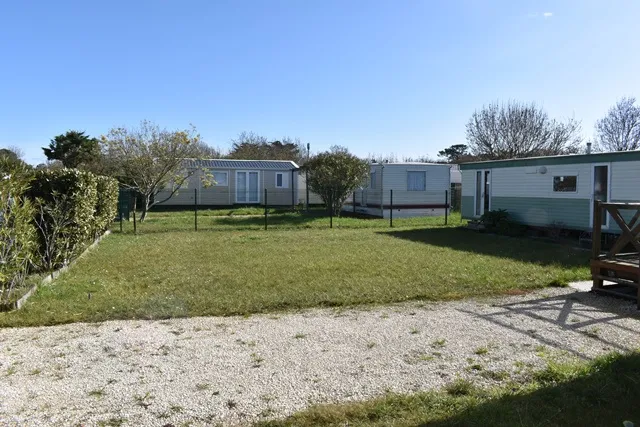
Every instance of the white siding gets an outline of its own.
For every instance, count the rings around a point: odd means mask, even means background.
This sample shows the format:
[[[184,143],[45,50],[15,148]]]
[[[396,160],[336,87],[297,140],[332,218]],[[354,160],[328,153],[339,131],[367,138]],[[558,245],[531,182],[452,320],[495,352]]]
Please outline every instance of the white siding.
[[[640,201],[640,162],[636,161],[632,162],[616,162],[611,164],[611,181],[612,185],[611,194],[612,201]]]
[[[388,164],[384,166],[382,187],[384,199],[384,203],[388,205],[390,195],[389,190],[394,189],[394,198],[393,203],[399,205],[406,205],[415,204],[419,205],[430,204],[445,204],[445,191],[450,190],[450,169],[449,165],[417,164]],[[426,191],[407,191],[407,177],[409,171],[422,171],[426,173]]]
[[[462,196],[469,196],[473,197],[475,193],[475,178],[476,170],[461,170],[462,180]]]
[[[491,197],[498,197],[563,198],[561,199],[573,198],[586,199],[591,197],[591,164],[576,164],[572,165],[557,165],[545,166],[547,170],[544,174],[540,173],[540,167],[518,167],[496,168],[491,170]],[[553,176],[577,176],[577,192],[553,192]],[[469,195],[473,196],[474,182],[473,174],[471,180],[471,191],[467,194],[463,189],[463,195]]]

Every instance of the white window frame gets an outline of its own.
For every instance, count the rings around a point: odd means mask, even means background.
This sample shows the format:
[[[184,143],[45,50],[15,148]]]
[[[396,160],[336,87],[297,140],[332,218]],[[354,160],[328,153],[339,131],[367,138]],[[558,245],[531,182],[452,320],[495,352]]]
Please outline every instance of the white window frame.
[[[612,190],[611,180],[612,176],[612,163],[593,163],[590,165],[591,171],[590,188],[589,192],[590,196],[590,214],[589,227],[591,228],[593,225],[594,197],[595,173],[595,167],[600,166],[607,166],[607,178],[608,182],[607,201],[611,202]],[[610,215],[605,211],[606,224],[601,225],[602,229],[608,230],[611,224]]]
[[[260,184],[261,174],[259,170],[235,170],[235,183],[236,189],[235,187],[236,204],[261,204],[261,197]],[[249,201],[249,173],[257,173],[258,184],[257,189],[257,196],[258,196],[256,201]],[[247,200],[243,201],[239,201],[238,198],[239,189],[238,182],[238,174],[245,173],[247,181],[246,182],[247,186],[245,192]]]
[[[406,185],[407,191],[415,192],[426,191],[427,189],[427,172],[423,170],[407,170],[406,179]],[[409,189],[409,173],[420,173],[424,174],[424,189],[422,190],[413,190]]]
[[[228,187],[229,185],[229,173],[228,171],[214,170],[209,171],[211,172],[212,178],[215,182],[214,186],[224,187]],[[215,179],[215,175],[216,173],[221,174],[225,174],[226,178],[226,182],[225,184],[221,184],[217,181]]]
[[[289,188],[288,181],[288,176],[287,172],[276,172],[275,175],[275,188],[281,189],[285,189]],[[282,176],[281,182],[281,186],[278,186],[278,175]]]
[[[557,194],[574,194],[578,193],[579,183],[579,176],[576,172],[576,174],[553,175],[551,184],[552,188],[552,193]],[[556,177],[575,177],[576,179],[576,187],[575,191],[556,191],[554,187],[554,182]]]

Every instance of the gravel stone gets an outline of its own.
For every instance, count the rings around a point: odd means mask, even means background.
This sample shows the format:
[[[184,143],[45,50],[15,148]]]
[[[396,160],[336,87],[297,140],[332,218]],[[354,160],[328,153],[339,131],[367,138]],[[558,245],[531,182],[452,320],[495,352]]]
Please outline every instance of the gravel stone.
[[[405,393],[439,388],[461,376],[481,386],[492,386],[505,377],[518,378],[533,369],[543,368],[548,360],[586,360],[611,351],[626,352],[640,348],[640,322],[634,303],[564,288],[506,297],[439,303],[411,302],[381,307],[336,310],[316,309],[293,313],[230,317],[189,318],[158,321],[123,321],[0,330],[0,425],[94,425],[121,420],[126,425],[174,426],[190,420],[194,425],[245,425],[257,420],[287,416],[312,404],[367,399],[390,391]]]

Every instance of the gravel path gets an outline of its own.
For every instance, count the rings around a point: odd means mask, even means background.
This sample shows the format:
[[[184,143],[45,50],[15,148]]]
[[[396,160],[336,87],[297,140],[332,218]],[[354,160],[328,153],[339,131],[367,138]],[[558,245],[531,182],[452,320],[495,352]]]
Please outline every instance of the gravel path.
[[[543,367],[547,358],[589,358],[611,351],[626,351],[640,347],[640,322],[633,304],[569,289],[553,289],[530,294],[496,299],[429,304],[415,302],[371,309],[347,310],[311,310],[293,314],[252,316],[248,318],[197,318],[162,321],[114,321],[101,323],[0,330],[0,424],[39,425],[96,425],[103,421],[128,425],[177,425],[190,420],[195,425],[246,424],[259,419],[284,416],[313,403],[365,399],[388,391],[409,392],[438,388],[459,376],[468,378],[481,385],[489,385],[508,375],[516,376],[529,369]]]

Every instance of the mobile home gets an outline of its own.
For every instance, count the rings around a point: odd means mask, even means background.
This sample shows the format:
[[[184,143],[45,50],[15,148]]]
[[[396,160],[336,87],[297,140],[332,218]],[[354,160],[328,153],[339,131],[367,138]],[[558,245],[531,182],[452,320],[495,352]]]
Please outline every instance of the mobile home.
[[[451,178],[450,165],[446,164],[416,163],[372,163],[370,167],[370,176],[366,187],[359,189],[345,203],[344,210],[375,216],[388,218],[392,208],[394,217],[427,216],[435,216],[444,215],[451,186]]]
[[[568,155],[467,163],[461,165],[462,179],[462,217],[468,219],[477,219],[490,210],[506,209],[513,220],[525,225],[543,227],[551,226],[586,231],[592,229],[593,200],[617,202],[640,202],[640,151],[629,151],[575,155]],[[611,233],[619,233],[619,228],[607,214],[603,219],[603,229]]]
[[[205,160],[187,160],[185,166],[193,173],[188,180],[187,185],[180,188],[178,192],[159,205],[167,206],[193,205],[197,194],[197,204],[203,206],[210,206],[257,205],[264,204],[265,188],[267,192],[267,203],[271,206],[291,206],[298,203],[298,165],[292,161],[256,160],[209,159]],[[157,196],[157,200],[163,200],[170,196],[172,190],[168,188],[161,191]],[[214,181],[213,185],[207,186],[205,174]]]

